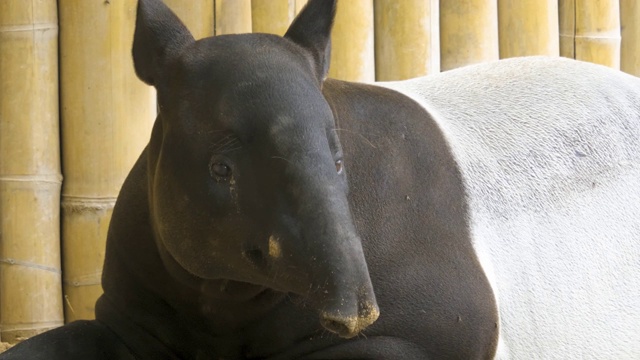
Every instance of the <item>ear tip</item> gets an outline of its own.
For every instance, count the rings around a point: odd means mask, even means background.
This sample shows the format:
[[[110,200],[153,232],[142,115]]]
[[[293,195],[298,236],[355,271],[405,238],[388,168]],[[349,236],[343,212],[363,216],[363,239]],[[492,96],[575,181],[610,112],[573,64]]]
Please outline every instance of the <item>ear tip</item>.
[[[138,16],[153,18],[167,13],[168,12],[172,14],[174,13],[167,4],[165,4],[163,0],[138,0],[138,5],[137,9],[138,11]]]
[[[138,0],[138,9],[142,9],[145,10],[154,5],[152,4],[157,1],[155,0]]]
[[[335,17],[337,12],[337,0],[334,0],[330,1],[326,1],[324,2],[330,3],[330,26],[332,27],[335,21]]]
[[[139,7],[140,6],[154,6],[154,4],[164,3],[163,2],[162,0],[138,0]]]
[[[132,54],[135,71],[139,79],[150,85],[154,85],[160,77],[166,62],[180,54],[181,50],[194,41],[193,36],[184,24],[162,0],[138,0],[138,9],[132,47]]]
[[[333,27],[337,6],[337,0],[309,0],[306,5],[298,15],[285,34],[284,37],[292,41],[306,50],[312,55],[315,65],[315,70],[319,80],[323,80],[328,70],[330,58],[330,52],[331,32]]]
[[[293,22],[285,35],[285,38],[293,32],[297,32],[302,23],[306,24],[311,23],[315,23],[314,27],[316,31],[321,31],[330,32],[333,26],[337,9],[337,0],[309,0],[305,6]]]
[[[309,2],[314,1],[320,5],[317,6],[321,7],[323,12],[330,12],[332,22],[334,20],[337,9],[337,5],[338,1],[336,0],[309,0],[311,1]]]

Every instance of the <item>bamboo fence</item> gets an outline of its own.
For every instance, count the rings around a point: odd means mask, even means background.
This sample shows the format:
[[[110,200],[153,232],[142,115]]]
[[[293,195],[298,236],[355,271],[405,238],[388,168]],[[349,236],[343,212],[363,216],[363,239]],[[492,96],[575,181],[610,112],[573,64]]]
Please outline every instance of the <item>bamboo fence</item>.
[[[0,6],[0,101],[0,335],[4,341],[15,342],[63,324],[61,284],[59,229],[60,219],[59,201],[61,184],[58,117],[58,28],[56,0],[27,1],[19,0],[2,0]]]
[[[251,0],[217,0],[215,3],[215,31],[216,35],[244,33],[248,33],[252,32],[251,7]]]
[[[440,42],[441,70],[448,70],[471,64],[495,60],[499,59],[498,20],[497,0],[447,0],[440,2]]]
[[[148,140],[155,111],[155,92],[135,77],[130,54],[135,18],[136,0],[103,1],[65,0],[55,0],[0,0],[0,338],[13,342],[61,324],[63,305],[66,321],[93,318],[93,304],[102,291],[100,281],[107,228],[116,197],[127,172]],[[618,68],[636,75],[640,75],[640,4],[633,0],[340,0],[332,40],[331,77],[354,81],[397,80],[433,73],[475,63],[522,55],[560,55]],[[198,39],[206,36],[250,32],[283,33],[307,0],[165,0]],[[58,14],[60,18],[60,50],[58,54]],[[61,191],[60,148],[64,178]],[[62,275],[60,269],[60,246],[63,254]]]
[[[560,55],[569,58],[575,58],[575,0],[558,0],[559,14],[559,33]]]
[[[559,56],[559,33],[558,0],[498,0],[499,37],[500,58],[541,55]]]
[[[277,33],[283,34],[289,22],[293,19],[294,15],[300,12],[308,0],[296,0],[293,2],[281,2],[270,5],[264,1],[253,4],[252,0],[215,0],[215,34],[219,35],[258,32]],[[269,18],[274,11],[282,13],[282,23],[287,22],[286,26],[281,24],[275,29]],[[254,30],[252,24],[255,20],[257,28]]]
[[[620,0],[621,29],[621,70],[636,76],[640,76],[640,2],[637,0]]]
[[[567,57],[609,66],[616,69],[620,69],[620,49],[621,41],[620,18],[620,4],[618,0],[585,0],[581,1],[571,0],[559,0],[560,24],[562,41],[561,46],[561,55]],[[636,22],[640,20],[635,18]]]
[[[375,81],[374,27],[374,12],[372,0],[350,0],[338,2],[338,7],[334,24],[334,31],[332,35],[331,63],[329,73],[330,77],[342,80],[352,81],[371,82]]]
[[[375,0],[375,45],[376,77],[378,81],[399,80],[440,72],[439,0],[407,0],[403,1],[387,0]]]
[[[163,0],[176,14],[182,20],[193,35],[195,39],[198,39],[214,35],[214,0]],[[238,2],[242,3],[245,0],[228,0],[227,3],[232,2]]]
[[[148,140],[152,118],[155,113],[155,103],[150,88],[140,82],[135,76],[130,55],[135,19],[136,0],[110,1],[59,0],[60,27],[60,69],[62,149],[64,182],[62,189],[62,217],[63,279],[66,321],[94,318],[94,301],[102,292],[100,282],[108,225],[117,194],[126,175]]]
[[[252,20],[252,31],[258,33],[271,33],[279,35],[283,35],[294,18],[298,7],[295,0],[251,0]]]

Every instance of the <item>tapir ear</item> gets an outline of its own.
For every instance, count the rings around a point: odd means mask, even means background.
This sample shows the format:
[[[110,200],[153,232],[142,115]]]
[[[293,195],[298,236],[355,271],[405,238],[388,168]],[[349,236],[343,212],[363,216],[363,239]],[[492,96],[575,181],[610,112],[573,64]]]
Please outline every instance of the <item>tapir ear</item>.
[[[337,0],[309,0],[307,4],[293,22],[287,31],[284,37],[291,40],[310,52],[315,63],[316,71],[318,77],[320,81],[324,80],[328,74],[331,52],[331,31],[335,15]]]
[[[184,46],[194,42],[194,38],[186,27],[170,9],[160,0],[139,0],[137,11],[136,25],[132,50],[135,70],[141,80],[150,85],[155,85],[167,61],[176,56]]]

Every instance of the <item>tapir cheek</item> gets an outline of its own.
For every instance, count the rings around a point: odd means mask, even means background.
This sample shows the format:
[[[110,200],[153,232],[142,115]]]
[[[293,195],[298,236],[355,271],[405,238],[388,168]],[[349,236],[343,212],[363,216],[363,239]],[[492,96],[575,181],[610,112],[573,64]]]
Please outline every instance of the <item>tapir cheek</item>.
[[[230,245],[223,240],[224,236],[219,235],[209,236],[205,234],[195,234],[200,236],[199,240],[184,241],[184,239],[173,237],[165,242],[168,251],[184,269],[196,276],[209,279],[225,277],[232,277],[241,273],[243,269],[247,269],[246,261],[243,257],[242,249],[236,246]]]

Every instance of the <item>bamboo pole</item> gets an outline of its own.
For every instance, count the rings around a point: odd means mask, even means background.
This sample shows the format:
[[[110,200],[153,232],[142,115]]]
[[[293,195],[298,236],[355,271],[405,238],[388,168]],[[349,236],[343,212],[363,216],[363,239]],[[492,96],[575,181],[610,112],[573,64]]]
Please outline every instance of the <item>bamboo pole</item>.
[[[59,205],[61,180],[60,169],[58,103],[58,33],[56,0],[2,0],[0,4],[0,99],[0,331],[3,340],[13,343],[63,324],[63,313],[60,262],[60,209]]]
[[[622,40],[621,47],[621,70],[636,76],[640,76],[640,3],[636,0],[620,0],[621,28],[621,36]]]
[[[192,33],[195,39],[199,39],[211,36],[214,34],[214,0],[163,0],[177,15]],[[240,0],[229,0],[232,1],[242,1]]]
[[[440,72],[440,65],[439,4],[438,0],[407,0],[403,1],[387,0],[375,0],[375,33],[376,77],[378,81],[400,80]]]
[[[124,179],[148,139],[155,111],[155,103],[152,90],[136,78],[131,61],[131,46],[135,21],[136,0],[98,1],[59,0],[61,65],[61,83],[63,172],[65,176],[62,192],[63,226],[63,276],[66,321],[94,318],[94,302],[102,292],[100,284],[107,228],[115,200]]]
[[[248,33],[252,32],[251,15],[251,0],[216,0],[215,5],[215,30],[216,35],[243,33]]]
[[[471,64],[499,59],[498,19],[497,6],[497,0],[447,0],[440,2],[440,26],[441,70],[448,70]]]
[[[620,29],[620,8],[618,0],[585,0],[581,1],[569,0],[560,0],[560,27],[563,38],[562,55],[571,57],[571,43],[568,38],[572,20],[575,30],[573,40],[573,56],[576,59],[596,63],[618,69],[620,68],[620,46],[621,42]],[[571,15],[573,9],[573,20]]]
[[[576,22],[575,51],[576,59],[597,63],[617,69],[620,69],[620,48],[621,42],[619,0],[591,0],[589,1],[580,1],[576,2]]]
[[[0,353],[1,353],[9,349],[12,346],[9,343],[3,342],[0,341]]]
[[[271,33],[280,35],[284,35],[295,15],[296,7],[296,0],[251,0],[252,14],[252,29],[254,33]]]
[[[575,5],[575,0],[558,0],[559,14],[559,33],[560,55],[568,58],[575,59]]]
[[[499,42],[500,58],[541,55],[559,56],[559,33],[558,0],[498,0]]]
[[[348,1],[339,1],[332,33],[332,43],[331,60],[329,72],[330,77],[342,80],[350,81],[371,82],[375,81],[374,25],[374,17],[373,0],[352,0]]]

